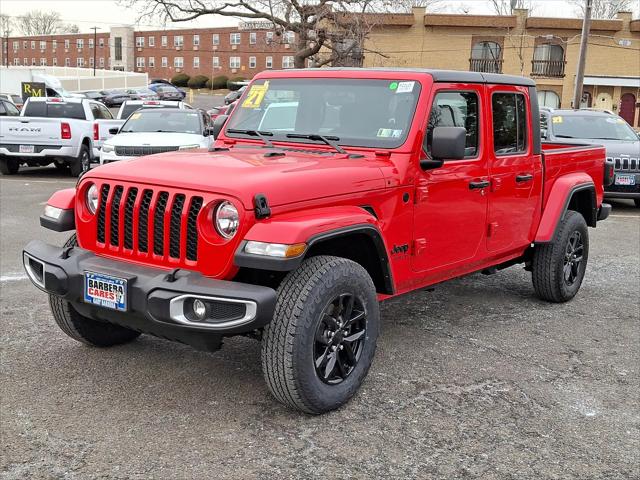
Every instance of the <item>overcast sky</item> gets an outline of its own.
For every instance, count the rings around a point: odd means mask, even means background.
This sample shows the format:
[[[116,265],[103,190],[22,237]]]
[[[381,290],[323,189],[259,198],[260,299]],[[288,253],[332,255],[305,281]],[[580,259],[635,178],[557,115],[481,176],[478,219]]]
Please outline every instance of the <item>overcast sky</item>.
[[[142,29],[149,29],[160,25],[157,19],[146,18],[138,22],[138,14],[134,10],[125,8],[122,4],[114,0],[0,0],[0,13],[12,16],[19,16],[30,10],[55,10],[61,14],[65,22],[77,24],[82,31],[89,31],[90,27],[97,26],[107,31],[110,25],[133,24]],[[533,14],[543,16],[575,16],[575,7],[564,0],[534,0],[536,6]],[[445,1],[438,4],[438,12],[446,12],[461,13],[462,5],[472,13],[493,13],[488,0],[462,0],[460,1]],[[173,28],[200,26],[198,27],[233,25],[237,23],[236,19],[221,17],[206,17],[188,24],[184,23],[174,24]]]

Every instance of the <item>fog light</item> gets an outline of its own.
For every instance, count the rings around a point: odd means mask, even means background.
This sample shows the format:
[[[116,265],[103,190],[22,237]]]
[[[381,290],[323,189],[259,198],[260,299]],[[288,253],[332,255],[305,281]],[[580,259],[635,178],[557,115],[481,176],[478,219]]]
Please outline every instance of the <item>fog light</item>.
[[[254,241],[248,241],[245,246],[245,251],[250,254],[257,255],[284,258],[289,258],[296,257],[304,253],[306,247],[306,243],[301,243],[290,245],[285,244],[269,243]]]
[[[44,215],[50,218],[57,219],[59,219],[62,213],[62,209],[50,205],[46,205],[44,209]]]
[[[203,321],[206,316],[206,311],[207,311],[205,303],[201,300],[199,299],[195,299],[192,306],[193,312],[196,318]]]

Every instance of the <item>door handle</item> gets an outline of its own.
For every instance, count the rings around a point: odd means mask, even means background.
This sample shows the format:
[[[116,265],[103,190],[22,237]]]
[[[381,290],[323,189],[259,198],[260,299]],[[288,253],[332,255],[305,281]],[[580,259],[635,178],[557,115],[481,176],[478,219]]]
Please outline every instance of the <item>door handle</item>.
[[[490,181],[488,180],[482,180],[478,181],[473,181],[469,182],[469,189],[473,190],[476,189],[482,189],[490,186]]]
[[[529,182],[529,181],[533,180],[533,174],[528,173],[526,174],[517,175],[515,178],[516,182],[519,183]]]

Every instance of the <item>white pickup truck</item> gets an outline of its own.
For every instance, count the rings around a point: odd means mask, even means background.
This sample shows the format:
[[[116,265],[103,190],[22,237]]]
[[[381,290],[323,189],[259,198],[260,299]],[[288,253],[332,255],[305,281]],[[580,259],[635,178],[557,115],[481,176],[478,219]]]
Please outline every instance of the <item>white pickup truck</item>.
[[[64,169],[69,168],[72,175],[77,176],[84,170],[89,168],[91,161],[98,161],[102,142],[110,137],[109,129],[113,126],[119,126],[122,122],[114,119],[109,109],[101,103],[87,99],[51,97],[46,98],[32,97],[26,101],[19,117],[4,117],[0,122],[0,172],[6,176],[17,173],[21,165],[34,166],[44,166],[54,163],[57,168]]]

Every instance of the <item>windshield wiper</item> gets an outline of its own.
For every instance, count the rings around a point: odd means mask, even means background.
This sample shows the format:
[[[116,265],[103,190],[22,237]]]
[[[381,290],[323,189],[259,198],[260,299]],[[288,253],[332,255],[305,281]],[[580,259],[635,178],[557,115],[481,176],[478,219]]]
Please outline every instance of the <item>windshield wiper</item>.
[[[620,140],[619,138],[611,137],[592,137],[592,139],[596,139],[611,140]]]
[[[238,134],[243,134],[256,137],[263,141],[266,146],[270,148],[276,148],[270,140],[265,137],[268,136],[273,136],[273,133],[268,131],[262,131],[247,129],[236,129],[230,128],[226,130],[227,133]]]
[[[577,138],[575,137],[570,135],[556,134],[555,136],[559,138]]]
[[[310,140],[321,141],[327,145],[335,149],[338,153],[343,154],[348,154],[348,152],[346,151],[335,142],[340,140],[339,137],[333,136],[325,136],[317,134],[286,134],[286,138],[308,139]]]

